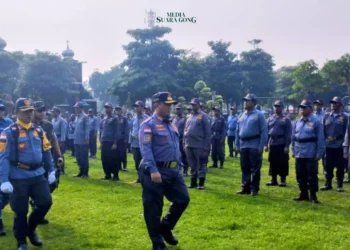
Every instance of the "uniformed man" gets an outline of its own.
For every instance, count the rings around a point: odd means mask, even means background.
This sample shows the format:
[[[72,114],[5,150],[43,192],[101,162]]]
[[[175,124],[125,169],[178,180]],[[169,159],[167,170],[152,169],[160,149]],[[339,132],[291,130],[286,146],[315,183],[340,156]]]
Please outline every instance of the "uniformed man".
[[[211,128],[211,142],[212,148],[211,155],[213,163],[213,164],[212,168],[218,168],[218,159],[220,162],[220,169],[224,169],[224,155],[225,141],[227,130],[227,125],[225,119],[221,114],[220,107],[217,106],[212,108],[215,113],[215,116],[212,123]]]
[[[212,124],[213,120],[211,116],[210,117],[209,112],[206,108],[204,103],[202,102],[200,102],[200,107],[201,111],[207,115],[207,119],[208,119],[210,125]]]
[[[132,153],[131,148],[131,140],[133,123],[132,113],[131,112],[127,112],[127,117],[129,130],[128,147],[128,153]]]
[[[35,230],[38,224],[45,216],[49,210],[52,204],[52,200],[48,183],[51,184],[56,181],[51,152],[51,146],[45,134],[41,128],[32,124],[34,107],[30,99],[21,98],[16,101],[15,108],[18,121],[3,131],[0,136],[0,165],[1,191],[5,193],[12,193],[10,200],[11,207],[15,214],[13,227],[14,235],[17,241],[19,250],[29,250],[26,239],[28,237],[33,246],[41,246],[42,242]],[[36,203],[28,221],[27,218],[29,197]],[[48,180],[44,177],[45,170],[49,173]]]
[[[237,150],[241,155],[240,160],[242,175],[242,190],[238,191],[237,194],[250,194],[255,197],[258,193],[260,188],[260,172],[262,164],[262,156],[264,147],[267,141],[267,128],[265,118],[262,112],[255,108],[257,99],[254,94],[248,94],[243,98],[245,111],[240,117],[237,124],[236,135],[236,142]]]
[[[179,134],[179,141],[180,145],[181,157],[183,165],[183,172],[184,176],[188,176],[188,165],[185,152],[184,149],[183,139],[184,137],[184,132],[186,121],[186,116],[183,115],[183,108],[182,104],[177,104],[175,107],[176,111],[176,115],[174,119],[173,120],[173,124],[177,127]]]
[[[58,187],[60,174],[63,169],[64,164],[64,160],[61,153],[59,143],[57,140],[52,123],[44,119],[46,110],[44,103],[42,101],[38,101],[33,103],[35,108],[34,115],[33,124],[42,128],[44,132],[52,147],[51,152],[54,156],[54,164],[56,181],[50,185],[50,191],[52,194],[57,187]],[[38,223],[44,225],[50,223],[46,218],[42,218],[44,219]],[[32,207],[35,206],[34,200],[30,202]],[[48,173],[46,172],[44,177],[48,178]]]
[[[140,163],[142,159],[142,156],[140,151],[139,140],[139,132],[142,122],[148,118],[148,116],[147,115],[143,113],[144,103],[141,101],[136,101],[136,103],[134,104],[136,115],[133,122],[133,127],[131,135],[131,146],[133,154],[134,161],[135,163],[135,167],[138,174],[138,179],[133,183],[140,183],[139,174],[138,172]]]
[[[5,236],[6,234],[6,232],[3,224],[2,215],[2,211],[9,202],[9,194],[5,193],[4,193],[0,191],[0,236]],[[10,126],[14,122],[10,119],[5,117],[5,114],[6,108],[2,100],[0,98],[0,135],[4,129]],[[1,181],[0,179],[0,183],[1,185]]]
[[[61,153],[62,153],[63,156],[65,152],[65,144],[68,126],[68,125],[65,119],[61,117],[61,112],[60,108],[56,107],[54,107],[53,110],[53,117],[52,122],[55,134],[59,143]],[[57,156],[54,156],[54,158],[57,158]]]
[[[53,116],[52,115],[52,111],[50,110],[46,112],[46,120],[49,120],[47,121],[52,122]]]
[[[323,122],[325,113],[323,110],[323,102],[321,100],[317,100],[313,102],[314,107],[314,111],[315,110],[313,114],[322,122]]]
[[[323,131],[322,123],[316,116],[312,115],[312,103],[304,99],[299,106],[301,117],[294,122],[292,132],[292,156],[296,158],[295,165],[296,163],[296,176],[300,191],[300,196],[293,199],[297,201],[309,200],[313,203],[319,203],[316,194],[318,190],[318,179],[317,174],[318,160],[321,159],[325,152],[325,141]],[[309,199],[308,189],[310,192],[310,197]]]
[[[191,183],[189,188],[197,188],[203,191],[205,182],[207,169],[207,165],[210,149],[211,129],[207,115],[199,109],[200,107],[200,103],[198,98],[193,98],[191,101],[192,108],[192,112],[187,118],[184,134],[184,143],[185,151],[188,163],[191,169]],[[196,183],[199,178],[199,185]]]
[[[116,114],[119,120],[120,127],[119,132],[119,136],[117,144],[118,159],[117,157],[118,164],[118,168],[124,171],[128,170],[127,169],[127,150],[129,134],[129,128],[128,121],[126,117],[122,115],[122,109],[119,105],[114,109],[116,110]]]
[[[89,109],[88,111],[89,123],[89,128],[90,132],[89,137],[89,144],[90,158],[94,159],[96,158],[97,144],[97,135],[99,128],[100,127],[98,118],[94,115],[94,113],[93,109]]]
[[[342,101],[340,97],[335,96],[330,102],[332,111],[330,113],[326,113],[323,121],[324,135],[326,139],[325,171],[326,182],[325,186],[320,189],[324,191],[332,189],[332,184],[333,174],[334,168],[336,168],[337,182],[337,192],[344,192],[343,185],[344,175],[344,171],[343,148],[344,138],[346,133],[348,118],[348,116],[341,112],[341,107],[343,106]]]
[[[235,157],[237,157],[237,153],[235,145],[235,140],[236,130],[238,118],[236,107],[232,106],[231,109],[231,114],[228,118],[228,122],[227,125],[228,129],[227,132],[228,138],[227,140],[229,148],[230,157],[233,157],[233,152],[235,152]]]
[[[144,109],[144,113],[148,116],[152,116],[152,108],[151,110],[150,106],[145,106]]]
[[[162,92],[154,95],[152,99],[155,106],[155,112],[152,116],[142,123],[139,135],[140,141],[141,151],[143,158],[140,169],[140,175],[143,191],[142,195],[144,210],[144,216],[147,227],[153,246],[153,250],[167,250],[164,241],[171,245],[178,245],[178,240],[173,236],[172,231],[184,211],[188,205],[189,201],[189,195],[182,176],[180,172],[181,167],[181,155],[179,147],[179,136],[176,126],[169,122],[169,118],[171,109],[171,105],[176,103],[168,92]],[[168,213],[161,219],[164,195],[171,203]]]
[[[68,134],[69,146],[71,150],[71,156],[74,157],[75,157],[75,152],[74,137],[76,125],[76,116],[73,114],[71,114],[69,123],[68,124]]]
[[[192,107],[191,106],[187,106],[186,111],[188,112],[186,114],[187,116],[191,114],[192,112]]]
[[[268,159],[270,163],[269,174],[272,178],[270,182],[267,183],[268,186],[278,186],[277,178],[278,174],[281,179],[280,187],[286,187],[286,177],[289,173],[289,147],[291,143],[291,139],[292,127],[290,119],[286,117],[283,113],[284,106],[282,101],[278,100],[274,104],[274,112],[275,114],[270,117],[267,122],[268,130],[268,143],[265,148],[265,152],[269,152],[269,156]]]
[[[83,112],[84,106],[84,102],[77,102],[74,107],[77,115],[75,132],[74,137],[74,142],[76,154],[76,158],[79,168],[79,173],[74,177],[89,178],[89,161],[88,157],[89,145],[89,132],[90,134],[89,125],[89,120],[87,115]]]

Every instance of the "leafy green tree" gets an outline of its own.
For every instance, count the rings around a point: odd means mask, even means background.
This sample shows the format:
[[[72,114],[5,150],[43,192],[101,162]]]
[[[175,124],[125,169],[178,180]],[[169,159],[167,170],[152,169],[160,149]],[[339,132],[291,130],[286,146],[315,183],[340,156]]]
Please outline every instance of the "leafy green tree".
[[[200,80],[201,81],[197,81],[194,86],[194,89],[199,96],[201,92],[204,88],[207,88],[207,85],[204,81]]]
[[[204,102],[205,102],[211,99],[212,95],[211,89],[207,87],[203,88],[200,92],[200,100]]]
[[[19,79],[19,66],[20,66],[17,60],[16,59],[10,52],[9,52],[4,51],[0,52],[0,84],[1,82],[0,90],[0,94],[1,98],[6,100],[8,97],[13,95],[15,89],[16,89]]]

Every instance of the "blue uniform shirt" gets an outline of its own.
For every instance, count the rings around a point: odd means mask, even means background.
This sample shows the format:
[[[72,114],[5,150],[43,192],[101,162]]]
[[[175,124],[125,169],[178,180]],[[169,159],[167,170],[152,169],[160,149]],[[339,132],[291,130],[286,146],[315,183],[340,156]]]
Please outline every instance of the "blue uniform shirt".
[[[343,113],[338,114],[333,112],[331,113],[327,113],[324,117],[323,126],[324,124],[324,134],[326,141],[326,147],[329,148],[342,148],[342,146],[344,142],[344,138],[346,133],[348,118],[348,116]]]
[[[143,159],[143,163],[146,169],[149,169],[151,173],[158,172],[156,162],[161,162],[178,161],[178,167],[181,166],[181,155],[179,145],[179,135],[176,126],[170,122],[164,120],[160,118],[155,114],[154,114],[142,123],[139,134],[140,142],[140,149]]]
[[[180,139],[181,140],[183,140],[184,133],[186,121],[186,116],[182,115],[180,116],[176,115],[173,120],[173,124],[177,127],[179,133]]]
[[[84,113],[79,114],[81,115],[77,115],[75,132],[74,135],[74,144],[80,145],[84,145],[86,140],[87,142],[89,139],[89,121],[88,116]]]
[[[119,139],[121,140],[123,139],[124,141],[129,139],[129,126],[127,118],[121,115],[122,116],[117,116],[119,119]]]
[[[291,143],[291,139],[292,127],[290,119],[283,115],[281,116],[274,114],[269,118],[267,123],[268,129],[268,141],[269,145],[284,145],[288,148]]]
[[[51,146],[44,132],[43,131],[44,141],[41,140],[38,130],[43,130],[30,124],[28,124],[27,129],[18,124],[19,132],[18,143],[16,146],[13,136],[12,138],[11,128],[6,128],[0,135],[0,182],[3,183],[13,179],[26,179],[36,177],[44,174],[46,169],[48,173],[54,171],[53,162],[51,154]],[[40,165],[44,162],[44,168],[42,167],[31,171],[11,165],[11,161],[15,161],[15,147],[18,147],[18,162],[24,164],[36,164]]]
[[[245,148],[250,148],[257,149],[262,151],[267,141],[267,127],[266,123],[265,118],[262,112],[256,109],[249,113],[245,111],[239,118],[237,124],[236,135],[235,142],[238,149]],[[248,140],[241,140],[241,138],[245,139],[251,137],[255,137],[259,137],[254,139]]]
[[[58,142],[65,142],[66,140],[67,130],[68,128],[66,120],[64,119],[60,116],[56,117],[58,118],[53,118],[52,121],[53,126],[54,130],[55,133],[58,140]]]
[[[110,116],[107,116],[102,120],[101,125],[100,141],[103,142],[112,142],[116,144],[120,135],[119,119],[118,117],[113,115],[108,115]]]
[[[99,121],[97,117],[96,116],[90,117],[89,115],[89,129],[90,131],[94,131],[94,135],[96,136],[99,129]]]
[[[317,111],[314,111],[313,115],[321,121],[319,122],[323,123],[324,118],[325,114],[325,112],[321,110],[318,114]]]
[[[238,116],[236,113],[233,117],[231,114],[228,118],[227,128],[228,126],[227,135],[230,136],[235,137],[236,133],[237,122],[238,120]]]
[[[135,148],[139,148],[139,132],[142,122],[146,120],[149,116],[145,115],[147,114],[143,114],[139,117],[136,116],[133,121],[133,125],[131,135],[131,147]]]
[[[70,121],[68,127],[68,139],[74,139],[75,130],[76,126],[76,120],[74,121]]]
[[[302,117],[296,120],[293,126],[292,133],[292,149],[293,155],[297,158],[313,158],[317,157],[319,158],[323,156],[325,152],[325,142],[323,130],[323,127],[320,120],[315,115],[310,115],[305,121]],[[310,138],[316,138],[316,142],[312,142],[300,143],[295,140],[300,139],[308,139]]]
[[[6,128],[12,124],[13,124],[13,121],[10,119],[5,117],[5,118],[0,119],[0,133]]]

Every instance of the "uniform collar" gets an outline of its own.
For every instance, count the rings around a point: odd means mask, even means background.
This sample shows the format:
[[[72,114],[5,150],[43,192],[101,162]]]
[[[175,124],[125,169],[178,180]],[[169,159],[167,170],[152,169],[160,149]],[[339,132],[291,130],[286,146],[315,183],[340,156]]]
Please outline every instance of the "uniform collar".
[[[27,130],[28,130],[32,127],[32,123],[29,123],[27,124],[23,122],[18,119],[17,118],[17,123],[23,128]]]

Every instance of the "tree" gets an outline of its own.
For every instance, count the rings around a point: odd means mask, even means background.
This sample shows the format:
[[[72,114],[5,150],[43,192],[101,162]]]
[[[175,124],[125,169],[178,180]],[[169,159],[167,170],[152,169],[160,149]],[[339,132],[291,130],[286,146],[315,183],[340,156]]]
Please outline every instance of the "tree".
[[[180,98],[179,96],[177,100],[179,101],[177,102],[183,105],[186,105],[187,103],[186,102],[186,98],[183,97],[183,96],[180,96]]]
[[[204,102],[205,102],[211,99],[212,95],[211,89],[207,87],[206,87],[201,90],[199,96],[200,94],[200,100]]]
[[[0,81],[1,85],[0,90],[0,94],[1,98],[6,100],[7,98],[12,96],[17,86],[19,78],[19,64],[16,59],[11,53],[4,51],[0,53]]]
[[[258,48],[258,45],[263,41],[259,39],[254,39],[250,41],[248,41],[249,44],[250,42],[251,46],[252,44],[254,49]]]
[[[198,95],[199,95],[204,88],[207,88],[207,86],[205,82],[201,80],[197,82],[196,82],[194,86],[194,89]]]
[[[290,99],[289,97],[294,94],[292,87],[295,83],[293,76],[294,71],[296,70],[297,66],[286,66],[279,69],[275,72],[276,86],[276,95],[280,97],[281,100],[287,101],[291,104],[295,105],[299,104],[297,100]]]

